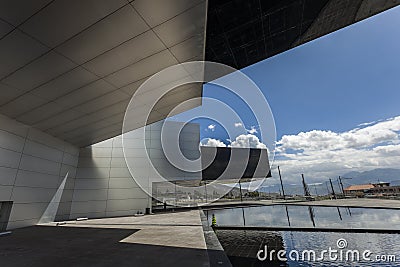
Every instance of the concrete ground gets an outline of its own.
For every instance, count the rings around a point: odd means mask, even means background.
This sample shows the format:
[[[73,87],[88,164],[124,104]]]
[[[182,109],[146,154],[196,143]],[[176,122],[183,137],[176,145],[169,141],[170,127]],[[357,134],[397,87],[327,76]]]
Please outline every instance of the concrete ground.
[[[11,234],[0,236],[0,266],[74,266],[172,266],[176,267],[183,266],[229,266],[221,252],[220,246],[211,231],[203,230],[202,222],[198,209],[185,211],[144,216],[140,217],[129,217],[94,219],[83,221],[70,221],[65,224],[58,226],[51,224],[36,226],[13,230]],[[331,200],[303,202],[265,201],[254,201],[222,203],[214,203],[205,208],[211,207],[220,208],[225,206],[256,205],[280,205],[278,204],[360,207],[400,209],[400,201],[392,200],[368,199],[341,199]],[[216,244],[209,246],[210,240]],[[207,223],[203,217],[203,225]]]
[[[124,243],[153,245],[188,248],[199,249],[205,250],[206,248],[199,212],[198,210],[191,210],[182,212],[151,215],[136,217],[125,217],[109,218],[95,219],[84,221],[70,221],[61,227],[76,227],[99,228],[130,229],[138,229],[140,230],[119,241]]]
[[[182,212],[141,216],[143,217],[131,217],[96,219],[84,221],[72,221],[58,227],[52,224],[16,229],[10,235],[0,236],[0,266],[112,266],[210,266],[208,254],[198,210]]]

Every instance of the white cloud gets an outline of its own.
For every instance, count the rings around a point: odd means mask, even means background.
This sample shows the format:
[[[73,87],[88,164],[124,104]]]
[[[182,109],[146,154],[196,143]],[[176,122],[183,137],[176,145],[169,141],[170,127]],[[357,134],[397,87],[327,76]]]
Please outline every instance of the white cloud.
[[[245,131],[246,129],[246,132],[253,135],[257,133],[258,133],[257,128],[256,126],[251,126],[250,129],[245,128],[246,127],[242,124],[244,123],[239,122],[235,122],[237,123],[234,123],[234,126],[237,128],[243,128]]]
[[[266,145],[261,142],[257,136],[251,134],[247,134],[245,135],[240,135],[236,137],[234,141],[229,140],[231,139],[226,139],[230,144],[228,145],[229,147],[250,148],[254,148],[267,149]],[[203,140],[202,139],[201,145],[204,146],[222,147],[226,147],[228,146],[220,140],[211,138],[207,138]]]
[[[259,133],[258,132],[255,126],[251,126],[251,129],[246,129],[246,131],[250,134],[254,135],[255,133]]]
[[[207,139],[202,140],[201,145],[203,146],[220,147],[226,147],[226,144],[219,140],[211,138],[207,138]]]
[[[231,143],[231,147],[250,148],[260,148],[265,149],[267,148],[265,144],[261,143],[258,137],[252,134],[248,134],[246,135],[240,135],[232,142]]]
[[[301,173],[305,174],[309,180],[318,180],[332,178],[349,171],[362,171],[377,168],[400,168],[400,116],[386,120],[373,123],[365,124],[365,127],[353,129],[347,132],[337,133],[330,131],[315,130],[307,132],[302,132],[296,135],[285,135],[277,142],[275,166],[280,165],[285,175],[285,180],[298,181]]]
[[[375,121],[374,121],[362,123],[356,126],[360,127],[363,127],[375,124],[378,122],[384,121],[382,120],[377,120]]]
[[[208,125],[207,129],[212,131],[216,131],[215,130],[216,125],[215,124],[212,124]]]

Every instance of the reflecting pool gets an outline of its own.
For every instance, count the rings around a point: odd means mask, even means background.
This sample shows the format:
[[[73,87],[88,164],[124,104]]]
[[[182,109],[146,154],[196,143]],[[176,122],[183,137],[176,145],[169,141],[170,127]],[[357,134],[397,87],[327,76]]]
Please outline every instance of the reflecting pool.
[[[328,228],[349,229],[353,228],[372,229],[390,229],[400,230],[400,210],[390,209],[354,208],[340,207],[304,206],[294,205],[273,205],[269,206],[262,206],[238,208],[230,208],[205,211],[210,223],[212,214],[215,214],[218,226],[240,226],[283,227],[307,227]]]
[[[215,232],[233,266],[400,266],[400,234],[368,233],[352,233],[350,229],[381,229],[400,230],[400,212],[396,210],[381,209],[308,206],[276,205],[274,206],[264,206],[210,210],[204,210],[210,224],[213,213],[219,226],[282,227],[288,228],[284,231],[256,230],[240,229],[236,230],[216,228]],[[325,232],[289,231],[289,227],[324,228]],[[343,229],[343,232],[328,232],[330,228]],[[278,257],[279,251],[285,252]]]

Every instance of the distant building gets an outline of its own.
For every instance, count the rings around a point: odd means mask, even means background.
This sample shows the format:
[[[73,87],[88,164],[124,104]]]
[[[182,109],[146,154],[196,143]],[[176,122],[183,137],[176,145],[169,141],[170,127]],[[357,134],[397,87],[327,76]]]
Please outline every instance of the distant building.
[[[371,195],[380,196],[389,196],[400,195],[400,186],[390,186],[390,183],[381,183],[377,184],[374,184],[374,188],[368,190],[367,194]]]
[[[374,188],[378,188],[389,187],[390,185],[390,183],[388,182],[381,182],[372,184],[374,187]]]
[[[361,197],[364,196],[367,191],[374,188],[374,185],[372,184],[365,184],[361,185],[352,185],[344,189],[345,196],[346,195]]]
[[[390,186],[390,183],[386,182],[381,182],[377,183],[371,184],[353,185],[348,187],[344,189],[345,194],[349,196],[364,197],[365,195],[374,196],[387,196],[400,195],[400,186]]]

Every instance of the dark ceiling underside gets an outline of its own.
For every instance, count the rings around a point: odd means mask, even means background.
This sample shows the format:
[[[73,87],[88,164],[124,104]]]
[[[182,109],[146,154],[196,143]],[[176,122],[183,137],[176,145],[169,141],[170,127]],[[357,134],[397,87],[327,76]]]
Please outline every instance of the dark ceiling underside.
[[[265,59],[344,27],[383,11],[394,6],[399,5],[399,1],[371,0],[209,0],[208,5],[206,50],[206,60],[218,62],[240,69]]]
[[[180,63],[197,60],[207,60],[224,63],[239,69],[250,65],[400,4],[400,0],[198,0],[44,0],[28,1],[0,0],[0,114],[4,115],[80,147],[96,143],[121,134],[126,108],[131,98],[145,80],[164,68]],[[164,119],[176,105],[202,94],[202,85],[179,87],[166,96],[155,106],[148,123]],[[205,77],[219,77],[224,75],[211,70]],[[148,95],[142,94],[146,104],[155,91],[148,90]],[[142,120],[145,116],[138,111],[135,118]],[[182,106],[185,110],[200,104],[200,100],[191,106]],[[145,123],[135,123],[135,127],[142,127]]]

